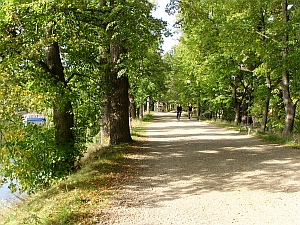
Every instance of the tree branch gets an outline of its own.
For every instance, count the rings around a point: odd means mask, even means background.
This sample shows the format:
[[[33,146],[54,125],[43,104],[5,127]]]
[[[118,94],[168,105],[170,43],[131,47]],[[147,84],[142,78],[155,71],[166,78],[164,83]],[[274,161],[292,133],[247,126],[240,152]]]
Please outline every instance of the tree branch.
[[[66,84],[68,84],[75,76],[84,77],[90,80],[92,80],[97,83],[93,78],[83,74],[77,73],[72,73],[72,75],[66,80]]]
[[[258,31],[255,32],[265,38],[270,39],[276,43],[280,43],[278,41],[262,33]]]
[[[238,67],[239,65],[240,70],[253,73],[253,70],[249,69],[248,66],[247,66],[243,64],[239,64]]]
[[[48,67],[45,63],[46,62],[40,61],[37,62],[42,66],[42,68],[46,70],[46,72],[47,72],[51,73],[50,69]]]

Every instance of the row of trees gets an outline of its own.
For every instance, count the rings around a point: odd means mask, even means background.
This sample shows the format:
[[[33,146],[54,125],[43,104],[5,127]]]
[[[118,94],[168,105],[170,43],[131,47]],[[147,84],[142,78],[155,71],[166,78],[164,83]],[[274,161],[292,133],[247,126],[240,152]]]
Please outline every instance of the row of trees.
[[[169,7],[170,13],[174,8],[178,10],[177,24],[182,32],[179,45],[174,48],[174,54],[169,54],[169,59],[174,64],[172,76],[173,77],[172,90],[181,93],[181,101],[186,101],[188,88],[185,80],[191,80],[191,94],[195,105],[198,100],[202,112],[209,111],[222,115],[224,119],[233,120],[237,123],[246,122],[250,123],[254,120],[260,123],[263,131],[270,126],[280,129],[284,135],[290,135],[294,129],[298,130],[300,124],[298,119],[299,115],[296,109],[297,104],[300,98],[299,79],[299,30],[300,4],[299,0],[267,0],[261,1],[233,0],[203,0],[199,1],[183,0],[171,0]]]
[[[133,1],[129,0],[75,0],[50,0],[28,1],[0,0],[0,112],[1,150],[0,157],[2,181],[7,182],[16,180],[24,191],[30,192],[48,185],[52,180],[63,176],[74,169],[74,162],[84,153],[86,142],[101,131],[101,141],[113,145],[131,141],[129,125],[129,94],[134,109],[149,96],[160,95],[164,88],[163,74],[167,67],[163,62],[159,51],[163,34],[167,32],[166,23],[151,16],[154,5],[146,0]],[[47,126],[24,126],[19,112],[21,108],[29,112],[44,112],[47,116]],[[15,182],[11,182],[11,188],[16,190]]]

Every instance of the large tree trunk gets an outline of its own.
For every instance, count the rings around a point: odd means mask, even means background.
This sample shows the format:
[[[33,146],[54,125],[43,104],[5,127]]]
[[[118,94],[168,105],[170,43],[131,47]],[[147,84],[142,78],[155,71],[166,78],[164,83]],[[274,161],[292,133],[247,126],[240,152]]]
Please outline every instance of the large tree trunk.
[[[281,84],[283,96],[283,100],[285,108],[286,115],[285,120],[285,125],[283,130],[283,134],[284,136],[288,136],[292,132],[294,123],[295,113],[295,109],[296,107],[292,100],[290,95],[289,82],[289,73],[286,67],[287,67],[285,61],[287,57],[288,53],[288,47],[286,46],[283,50],[282,57],[283,61],[283,65],[282,80]],[[285,26],[288,22],[288,14],[287,9],[288,5],[286,0],[282,2],[282,7],[283,23]],[[283,44],[287,46],[288,38],[288,34],[286,33],[283,38]]]
[[[131,142],[132,141],[130,133],[129,122],[129,110],[128,87],[128,79],[125,75],[121,77],[113,80],[114,91],[111,103],[111,107],[110,130],[110,143],[111,145],[115,145],[121,143]]]
[[[113,145],[117,145],[117,144],[130,142],[132,141],[130,133],[129,116],[129,96],[128,98],[129,84],[128,77],[123,75],[124,76],[118,77],[119,69],[115,68],[120,58],[121,54],[125,52],[123,48],[119,42],[116,40],[111,42],[110,49],[110,60],[111,70],[110,75],[111,95],[110,108],[111,106],[110,113],[110,119],[109,123],[110,127],[110,144]]]
[[[71,102],[68,100],[68,96],[66,96],[65,90],[58,88],[59,89],[56,94],[52,102],[53,108],[53,118],[55,129],[55,140],[58,145],[70,145],[72,148],[74,144],[74,138],[73,134],[72,129],[74,125],[74,119]],[[50,47],[45,47],[46,53],[45,64],[47,68],[51,74],[55,86],[63,85],[64,89],[66,86],[66,82],[63,70],[62,62],[61,61],[58,43],[56,42],[49,46]]]
[[[129,116],[129,96],[128,98],[129,84],[128,77],[123,74],[120,78],[117,73],[121,70],[117,66],[122,54],[126,52],[125,51],[121,43],[116,36],[114,38],[114,31],[112,26],[108,31],[110,37],[109,44],[107,52],[110,56],[107,63],[109,67],[105,77],[107,86],[106,89],[106,98],[107,102],[104,111],[104,116],[102,116],[102,130],[101,134],[103,140],[107,138],[109,133],[109,141],[110,145],[115,145],[132,141],[130,133]],[[102,0],[100,7],[109,4],[113,8],[115,4],[114,0],[110,1]]]

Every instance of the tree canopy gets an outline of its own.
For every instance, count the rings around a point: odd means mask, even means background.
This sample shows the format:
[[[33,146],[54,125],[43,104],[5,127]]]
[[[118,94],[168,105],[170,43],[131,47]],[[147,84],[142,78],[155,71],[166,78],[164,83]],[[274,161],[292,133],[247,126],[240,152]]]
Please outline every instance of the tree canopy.
[[[48,185],[55,179],[60,178],[74,169],[75,162],[84,152],[86,148],[86,143],[99,133],[101,126],[109,126],[110,143],[115,144],[130,141],[130,136],[128,112],[128,99],[126,95],[130,86],[138,100],[145,98],[145,94],[140,91],[147,87],[147,95],[152,95],[157,84],[164,79],[157,74],[162,73],[163,65],[159,48],[165,28],[165,23],[152,17],[151,12],[154,6],[151,2],[145,0],[139,1],[122,0],[108,1],[103,0],[95,1],[89,1],[85,0],[75,1],[68,0],[64,1],[19,1],[7,0],[1,2],[0,15],[0,55],[1,111],[0,115],[1,123],[1,172],[4,182],[16,180],[22,189],[30,192]],[[22,115],[25,111],[29,113],[37,112],[46,114],[46,125],[40,126],[22,123]],[[107,120],[106,124],[101,124],[101,119],[106,116]],[[16,189],[16,185],[12,181],[11,188]]]
[[[178,44],[174,49],[174,76],[178,79],[173,84],[180,83],[179,87],[184,87],[185,80],[191,80],[193,101],[201,100],[201,112],[211,115],[222,115],[224,119],[232,120],[238,123],[260,123],[263,130],[271,126],[276,129],[281,129],[284,135],[288,135],[299,127],[296,108],[299,99],[298,88],[298,67],[297,56],[299,47],[298,34],[299,0],[291,1],[273,0],[252,2],[240,0],[219,1],[188,1],[182,0],[180,1],[171,1],[173,8],[177,6],[178,14],[178,21],[182,35]],[[185,93],[179,101],[187,102]]]

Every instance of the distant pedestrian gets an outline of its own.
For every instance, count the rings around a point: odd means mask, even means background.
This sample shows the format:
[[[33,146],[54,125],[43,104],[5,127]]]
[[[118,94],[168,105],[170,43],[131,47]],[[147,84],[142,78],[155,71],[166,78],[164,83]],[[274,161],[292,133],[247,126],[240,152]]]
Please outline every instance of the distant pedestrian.
[[[180,120],[181,115],[182,111],[182,106],[179,104],[177,107],[177,120]]]
[[[189,104],[188,107],[188,117],[191,121],[192,117],[192,112],[193,108],[191,104]]]

